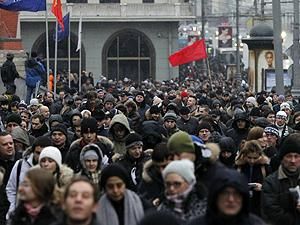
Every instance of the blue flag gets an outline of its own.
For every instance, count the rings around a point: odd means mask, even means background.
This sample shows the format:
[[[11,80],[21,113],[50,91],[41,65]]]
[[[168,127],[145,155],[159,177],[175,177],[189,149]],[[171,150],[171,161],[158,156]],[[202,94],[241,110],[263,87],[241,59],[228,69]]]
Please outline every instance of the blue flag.
[[[61,27],[58,23],[58,42],[61,41],[69,36],[69,14],[71,13],[66,14],[63,18],[64,28],[64,29],[63,31]],[[55,31],[53,36],[54,42],[55,40]]]
[[[46,9],[46,0],[0,0],[0,8],[3,9],[10,11],[32,11],[30,12],[45,11]]]

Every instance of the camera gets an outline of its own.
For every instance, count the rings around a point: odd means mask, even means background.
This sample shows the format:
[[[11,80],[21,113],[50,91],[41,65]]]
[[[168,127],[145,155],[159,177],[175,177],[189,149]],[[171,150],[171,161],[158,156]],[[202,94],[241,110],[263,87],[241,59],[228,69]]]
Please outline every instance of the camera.
[[[248,183],[248,186],[250,190],[253,190],[256,186],[256,184],[254,183]]]

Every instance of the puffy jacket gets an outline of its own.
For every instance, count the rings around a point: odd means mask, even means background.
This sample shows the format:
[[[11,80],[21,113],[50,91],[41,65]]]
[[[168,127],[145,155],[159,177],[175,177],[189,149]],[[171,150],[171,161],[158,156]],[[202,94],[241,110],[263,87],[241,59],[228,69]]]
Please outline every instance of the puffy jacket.
[[[45,71],[45,69],[43,65],[39,62],[38,62],[34,59],[30,59],[25,62],[26,81],[26,85],[31,88],[35,88],[36,87],[36,83],[40,81],[41,82],[43,82]]]

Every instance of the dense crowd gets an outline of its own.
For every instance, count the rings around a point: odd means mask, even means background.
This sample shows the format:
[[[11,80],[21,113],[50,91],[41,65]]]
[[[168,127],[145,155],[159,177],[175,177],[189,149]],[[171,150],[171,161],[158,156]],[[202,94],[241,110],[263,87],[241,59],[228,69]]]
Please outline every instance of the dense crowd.
[[[69,88],[67,81],[62,83],[56,94],[50,91],[39,93],[27,103],[14,94],[7,92],[0,97],[1,132],[0,137],[0,224],[18,225],[22,224],[85,225],[100,225],[193,224],[226,224],[231,225],[258,224],[289,225],[300,224],[300,133],[300,105],[292,94],[278,95],[275,91],[269,92],[252,93],[244,87],[239,87],[219,74],[213,76],[211,80],[204,76],[200,78],[189,77],[181,81],[176,79],[161,82],[148,80],[138,84],[126,78],[120,81],[109,80],[104,77],[94,84],[93,74],[82,73],[82,89],[79,93],[76,86]]]

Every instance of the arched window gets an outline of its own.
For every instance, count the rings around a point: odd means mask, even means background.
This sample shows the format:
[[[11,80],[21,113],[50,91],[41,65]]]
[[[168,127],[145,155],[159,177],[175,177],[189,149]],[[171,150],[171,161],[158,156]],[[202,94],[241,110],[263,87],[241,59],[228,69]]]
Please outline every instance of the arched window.
[[[59,42],[58,43],[57,61],[58,63],[58,72],[61,71],[68,71],[68,38],[67,38]],[[71,56],[71,72],[75,72],[78,73],[79,71],[79,52],[76,52],[77,44],[78,40],[77,35],[71,32],[71,46],[70,50]],[[37,52],[38,56],[45,60],[46,60],[46,34],[44,33],[39,36],[39,38],[34,42],[33,46],[31,50]],[[54,32],[53,34],[54,30],[53,32],[49,32],[49,54],[50,68],[54,70],[55,50],[55,42],[53,38]],[[85,51],[83,45],[82,46],[82,71],[85,67]]]
[[[154,48],[151,41],[142,33],[138,31],[134,30],[126,30],[124,31],[118,32],[110,37],[110,38],[106,43],[103,50],[103,75],[107,76],[110,79],[123,79],[126,77],[138,82],[142,81],[149,78],[155,79],[155,53]]]

